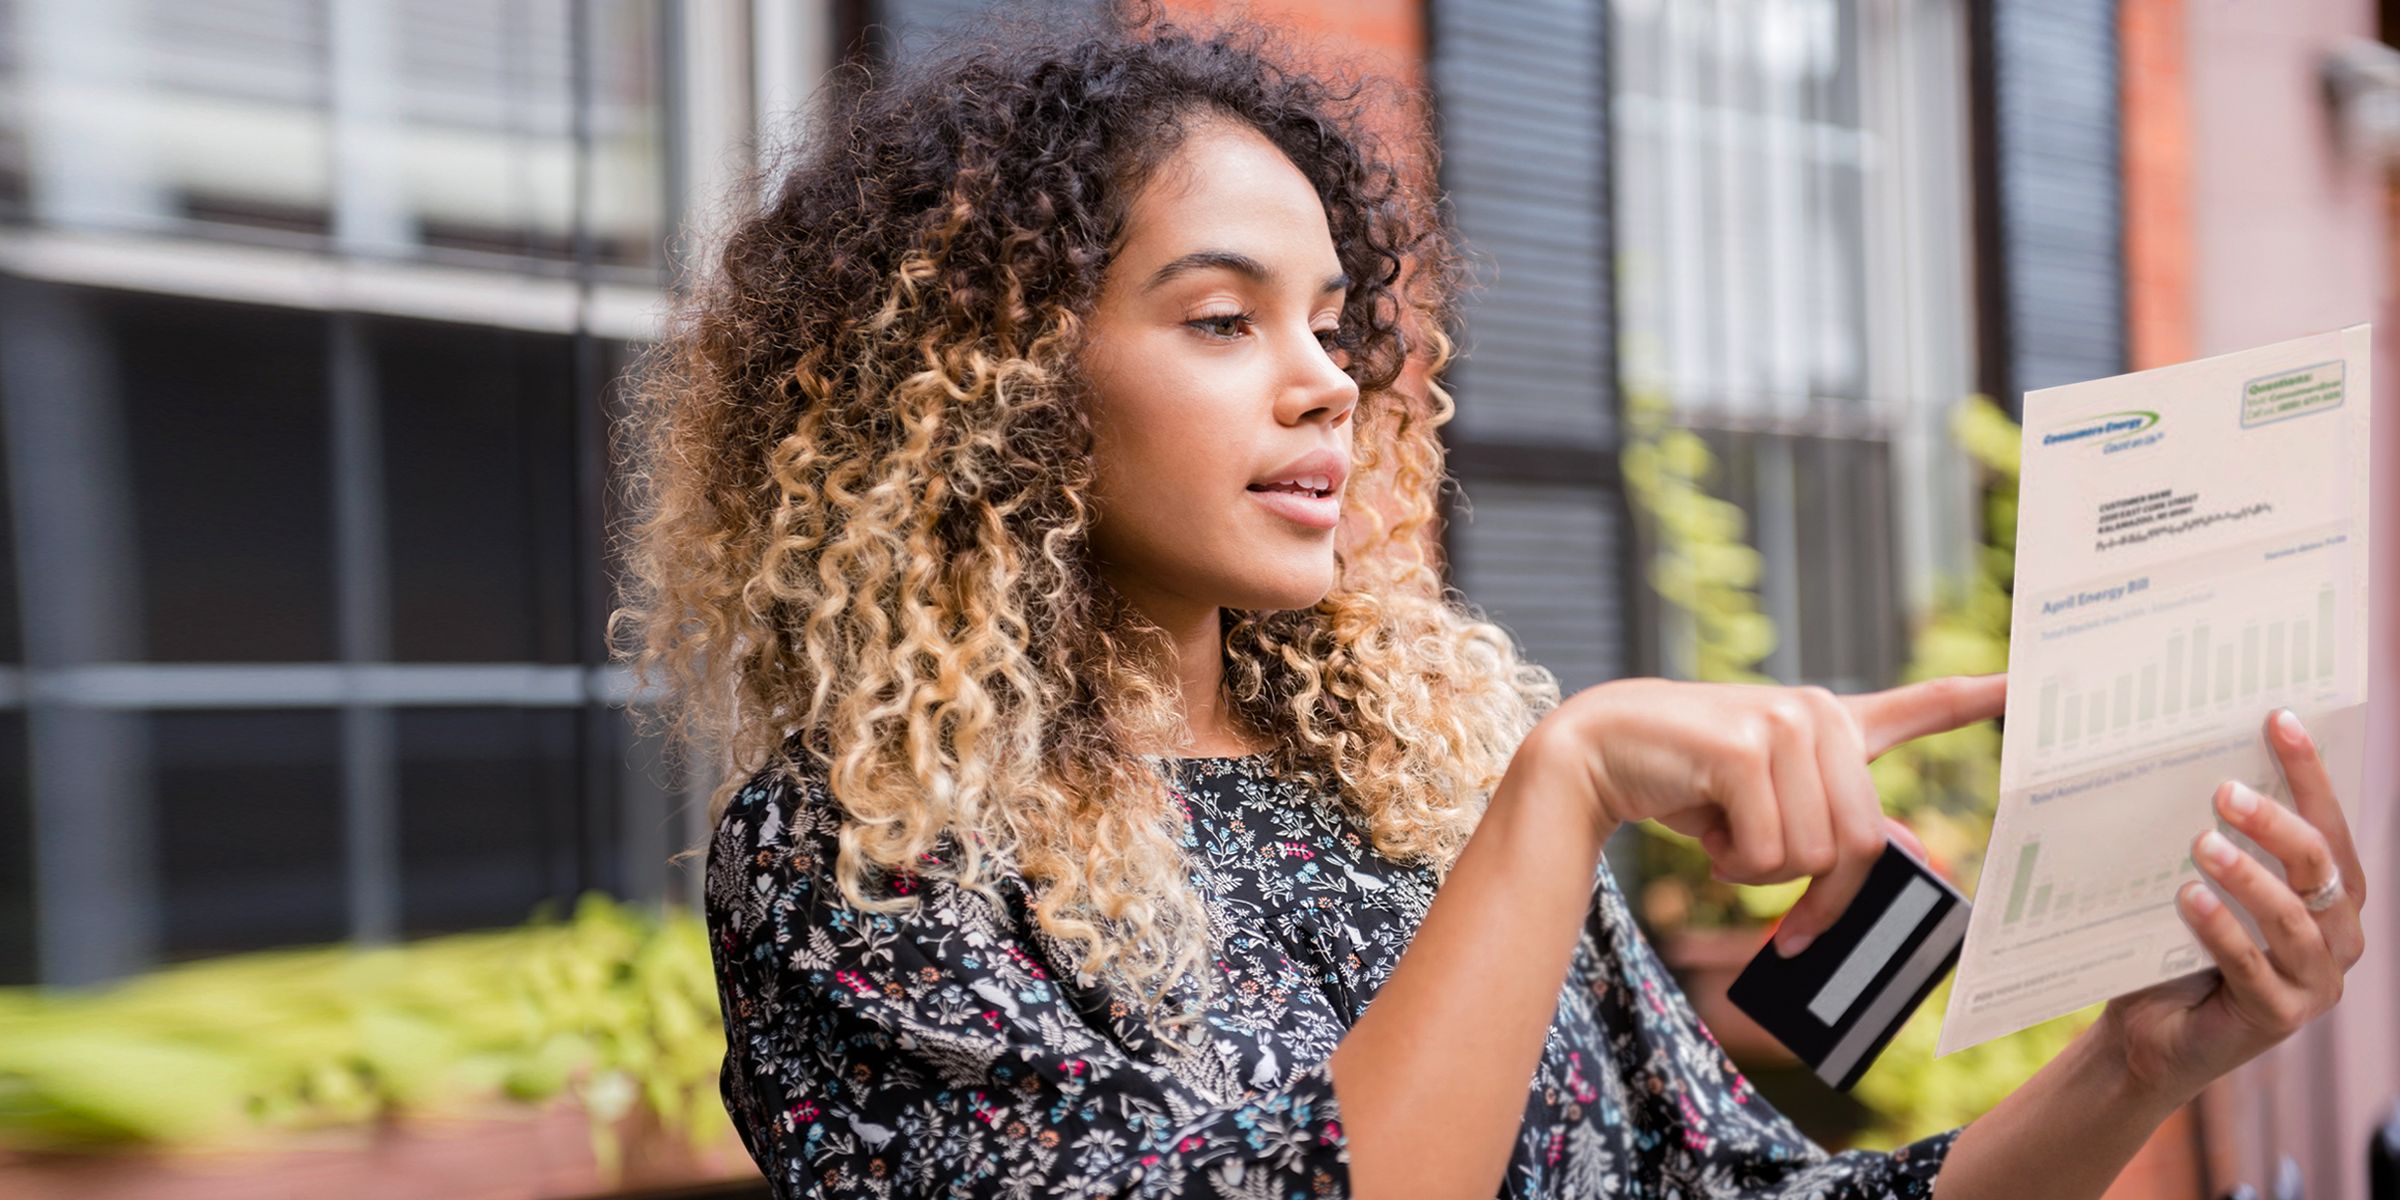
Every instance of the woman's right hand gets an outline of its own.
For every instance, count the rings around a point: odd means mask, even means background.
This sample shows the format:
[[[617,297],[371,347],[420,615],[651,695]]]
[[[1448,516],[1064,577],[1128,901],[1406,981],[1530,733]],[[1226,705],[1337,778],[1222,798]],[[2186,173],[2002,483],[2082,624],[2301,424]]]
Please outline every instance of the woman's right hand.
[[[2005,707],[2006,673],[1939,678],[1872,693],[1839,695],[1821,687],[1702,683],[1650,678],[1621,679],[1578,691],[1542,720],[1527,740],[1587,789],[1585,797],[1603,831],[1648,818],[1700,840],[1721,880],[1739,884],[1768,884],[1807,876],[1813,881],[1777,930],[1776,944],[1789,957],[1834,923],[1858,891],[1890,834],[1922,853],[1903,825],[1886,818],[1866,764],[1902,742],[1999,716]]]

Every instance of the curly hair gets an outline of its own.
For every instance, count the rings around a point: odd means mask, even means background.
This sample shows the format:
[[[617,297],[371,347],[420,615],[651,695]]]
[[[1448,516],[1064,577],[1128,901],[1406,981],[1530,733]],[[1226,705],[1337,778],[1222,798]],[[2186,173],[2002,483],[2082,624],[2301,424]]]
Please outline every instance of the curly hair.
[[[1039,929],[1148,1018],[1153,1035],[1196,1023],[1212,980],[1207,920],[1184,867],[1178,816],[1155,750],[1183,733],[1180,695],[1155,651],[1161,633],[1103,582],[1087,552],[1094,514],[1091,428],[1075,355],[1133,196],[1198,121],[1236,120],[1269,138],[1316,187],[1351,291],[1342,310],[1344,368],[1359,384],[1357,460],[1329,594],[1305,611],[1224,611],[1226,702],[1238,725],[1272,743],[1277,772],[1332,793],[1367,826],[1376,851],[1447,875],[1524,734],[1559,699],[1558,682],[1441,577],[1427,547],[1446,475],[1438,429],[1455,411],[1435,377],[1449,358],[1462,258],[1435,188],[1424,106],[1407,103],[1419,166],[1396,165],[1369,124],[1371,84],[1297,69],[1279,34],[1249,22],[1199,32],[1144,14],[1106,14],[1079,27],[991,22],[884,81],[857,67],[825,97],[813,138],[759,207],[745,212],[639,365],[618,460],[639,517],[622,535],[628,575],[609,633],[677,750],[721,752],[711,825],[747,780],[813,755],[845,816],[835,877],[846,900],[885,913],[915,903],[881,882],[930,875],[999,901],[994,882],[1013,870],[1029,889]],[[1202,993],[1166,1014],[1164,998],[1189,975]],[[1422,395],[1401,386],[1412,353],[1425,365]]]

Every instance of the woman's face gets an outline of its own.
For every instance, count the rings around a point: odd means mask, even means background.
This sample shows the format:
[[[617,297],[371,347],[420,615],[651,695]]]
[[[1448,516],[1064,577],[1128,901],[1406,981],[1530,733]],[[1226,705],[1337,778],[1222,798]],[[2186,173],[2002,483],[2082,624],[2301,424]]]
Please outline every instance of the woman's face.
[[[1146,615],[1163,624],[1196,618],[1218,607],[1273,610],[1312,607],[1334,584],[1335,519],[1343,505],[1358,390],[1332,346],[1347,288],[1322,205],[1307,178],[1262,134],[1235,122],[1203,121],[1130,204],[1124,241],[1106,269],[1081,361],[1093,394],[1097,515],[1091,540],[1104,576]]]

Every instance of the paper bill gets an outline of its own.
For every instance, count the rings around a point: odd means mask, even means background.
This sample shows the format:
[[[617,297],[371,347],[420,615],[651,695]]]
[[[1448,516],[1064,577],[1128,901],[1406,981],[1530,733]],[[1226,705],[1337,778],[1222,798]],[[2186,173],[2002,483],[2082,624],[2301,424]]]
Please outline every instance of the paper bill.
[[[2195,837],[2214,826],[2273,868],[2276,861],[2217,821],[2212,796],[2221,782],[2238,778],[2288,806],[2291,795],[2263,734],[2273,708],[2291,706],[2317,739],[2354,830],[2359,827],[2367,692],[2370,327],[2361,325],[2255,349],[2026,395],[2007,695],[1997,812],[1937,1050],[1943,1055],[2213,964],[2174,907],[2178,886],[2202,875],[2188,856]]]

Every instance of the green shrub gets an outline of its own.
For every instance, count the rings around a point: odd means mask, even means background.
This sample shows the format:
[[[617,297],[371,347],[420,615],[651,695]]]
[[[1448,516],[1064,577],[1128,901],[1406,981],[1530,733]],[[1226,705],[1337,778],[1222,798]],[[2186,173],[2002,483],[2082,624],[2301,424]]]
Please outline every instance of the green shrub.
[[[435,937],[384,948],[336,946],[244,954],[175,965],[97,990],[0,989],[0,1143],[22,1149],[95,1151],[202,1144],[219,1147],[264,1140],[281,1131],[366,1124],[424,1113],[465,1112],[495,1101],[535,1105],[569,1094],[590,1111],[594,1152],[607,1178],[622,1164],[613,1124],[638,1104],[701,1150],[727,1129],[716,1085],[725,1042],[703,922],[696,913],[638,911],[596,893],[581,897],[568,921],[540,913],[524,927]]]

